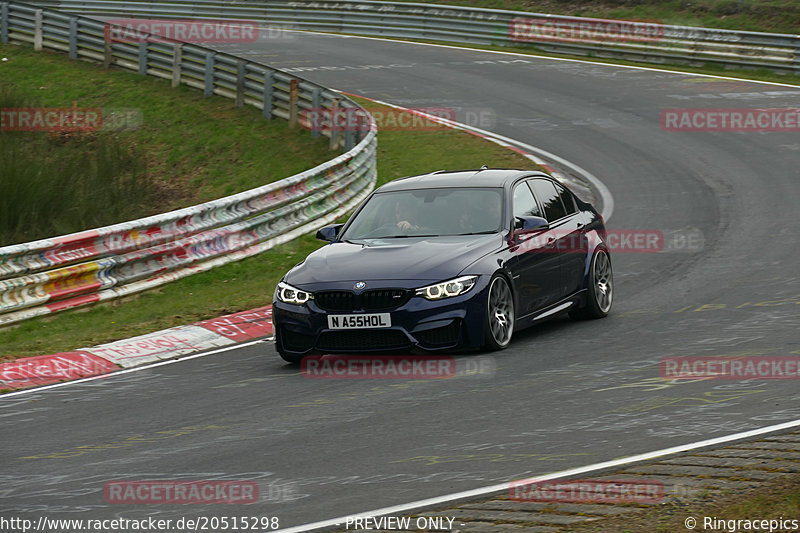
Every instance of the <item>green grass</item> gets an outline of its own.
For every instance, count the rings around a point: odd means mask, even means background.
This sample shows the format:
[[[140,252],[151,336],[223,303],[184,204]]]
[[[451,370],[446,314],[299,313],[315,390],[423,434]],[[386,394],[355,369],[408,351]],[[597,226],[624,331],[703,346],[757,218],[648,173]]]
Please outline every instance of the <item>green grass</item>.
[[[13,243],[33,240],[53,235],[71,233],[85,228],[96,227],[135,217],[146,208],[152,190],[148,178],[145,161],[134,147],[124,146],[114,135],[100,131],[68,131],[64,130],[45,132],[11,131],[0,129],[0,235],[0,243]],[[0,109],[36,108],[39,104],[5,81],[0,80]],[[17,125],[8,120],[9,126]]]
[[[290,130],[284,120],[264,120],[259,110],[249,106],[236,109],[231,100],[219,97],[205,98],[201,92],[183,86],[173,89],[167,81],[114,69],[106,70],[97,64],[69,60],[62,54],[43,52],[37,53],[25,46],[0,45],[0,56],[9,59],[0,63],[0,86],[15,98],[6,98],[8,106],[20,101],[36,106],[117,109],[133,109],[141,118],[141,126],[131,129],[65,136],[36,132],[4,132],[2,143],[6,148],[0,156],[0,184],[18,184],[12,197],[6,187],[2,192],[8,205],[26,206],[41,219],[43,214],[49,225],[27,227],[20,218],[1,206],[3,216],[0,220],[0,246],[75,231],[163,212],[232,194],[295,174],[328,160],[333,156],[325,139],[311,140],[308,130]],[[109,150],[116,150],[126,166],[147,174],[139,180],[125,180],[121,189],[132,188],[121,196],[97,196],[98,183],[85,176],[83,169],[101,166]],[[46,161],[58,170],[57,176],[34,172],[24,162],[64,152],[69,165]],[[18,179],[11,179],[9,162],[13,153],[21,161]],[[52,203],[60,199],[66,216],[55,218]],[[114,198],[120,199],[115,208],[104,211],[104,203]],[[21,139],[25,143],[10,150],[7,139]],[[71,182],[70,195],[62,194],[64,186],[58,182]],[[18,185],[24,176],[26,187]],[[106,147],[93,149],[93,143]]]

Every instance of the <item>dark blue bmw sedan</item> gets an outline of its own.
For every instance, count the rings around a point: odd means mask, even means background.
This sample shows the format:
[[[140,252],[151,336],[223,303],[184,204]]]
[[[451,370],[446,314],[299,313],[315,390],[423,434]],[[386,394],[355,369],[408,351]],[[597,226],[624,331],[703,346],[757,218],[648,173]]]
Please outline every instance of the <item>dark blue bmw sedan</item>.
[[[573,318],[599,318],[608,315],[613,299],[613,279],[604,223],[598,212],[548,175],[532,171],[483,169],[470,171],[440,172],[394,180],[377,189],[362,203],[347,223],[321,228],[316,236],[331,243],[315,251],[286,274],[276,287],[273,300],[273,319],[277,351],[287,361],[298,362],[308,354],[414,351],[430,352],[455,348],[502,349],[510,344],[513,332],[554,314],[568,312]]]

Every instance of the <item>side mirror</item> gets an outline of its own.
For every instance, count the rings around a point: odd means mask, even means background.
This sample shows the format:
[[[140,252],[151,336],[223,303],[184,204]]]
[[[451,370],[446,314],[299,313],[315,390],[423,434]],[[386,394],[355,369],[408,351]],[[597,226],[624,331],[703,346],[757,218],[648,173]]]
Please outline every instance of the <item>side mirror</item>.
[[[339,232],[344,225],[345,224],[334,224],[319,229],[316,234],[316,238],[320,240],[331,242],[335,241]]]
[[[539,230],[544,230],[549,228],[549,222],[544,218],[536,216],[520,216],[515,218],[515,230],[520,233],[525,232],[529,232]]]

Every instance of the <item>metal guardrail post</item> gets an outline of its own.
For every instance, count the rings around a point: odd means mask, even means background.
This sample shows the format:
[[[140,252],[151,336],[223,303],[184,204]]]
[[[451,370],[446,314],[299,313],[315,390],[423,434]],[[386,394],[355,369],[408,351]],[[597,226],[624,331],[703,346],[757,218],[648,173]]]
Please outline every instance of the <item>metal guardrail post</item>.
[[[289,128],[295,128],[298,123],[298,102],[299,96],[298,79],[291,79],[290,83],[289,98]]]
[[[800,37],[794,42],[794,56],[795,74],[800,75]]]
[[[353,146],[361,142],[363,136],[364,130],[367,126],[366,120],[364,116],[356,110],[355,113],[356,116],[354,132],[355,136],[355,139],[353,139]]]
[[[204,96],[212,96],[214,92],[214,82],[215,60],[215,53],[211,52],[206,54],[205,63]]]
[[[110,68],[113,58],[113,47],[111,39],[107,35],[104,41],[103,65],[106,69]]]
[[[345,145],[344,150],[347,151],[351,150],[356,144],[356,133],[354,128],[352,127],[349,114],[346,118],[347,127],[346,125],[345,129]],[[346,113],[350,114],[349,108],[345,108]]]
[[[340,137],[338,125],[338,118],[340,111],[340,106],[341,98],[333,98],[332,100],[330,112],[330,140],[329,147],[332,151],[338,148]]]
[[[237,107],[241,107],[244,105],[245,89],[245,61],[238,61],[237,64],[236,90],[235,105]]]
[[[41,9],[36,9],[34,17],[34,32],[33,43],[34,51],[41,51],[43,42],[43,30],[42,26],[43,22],[42,11]]]
[[[368,126],[367,125],[366,117],[358,111],[356,111],[356,121],[355,136],[354,145],[358,144],[364,136]]]
[[[271,120],[272,118],[273,99],[274,71],[270,70],[264,73],[263,96],[263,109],[262,113],[264,117]]]
[[[183,47],[182,43],[175,43],[173,46],[172,78],[171,85],[172,89],[179,86],[181,80],[182,56]]]
[[[312,89],[312,109],[310,115],[312,121],[311,128],[313,138],[318,138],[321,134],[321,129],[320,125],[321,121],[321,111],[320,107],[321,91],[318,87],[317,88]]]
[[[147,62],[148,58],[147,41],[139,42],[138,53],[138,73],[142,75],[147,75]]]
[[[77,40],[78,28],[78,19],[75,17],[71,17],[69,21],[69,57],[72,59],[78,59],[78,44]]]
[[[0,44],[8,44],[8,20],[9,6],[7,2],[0,3]]]

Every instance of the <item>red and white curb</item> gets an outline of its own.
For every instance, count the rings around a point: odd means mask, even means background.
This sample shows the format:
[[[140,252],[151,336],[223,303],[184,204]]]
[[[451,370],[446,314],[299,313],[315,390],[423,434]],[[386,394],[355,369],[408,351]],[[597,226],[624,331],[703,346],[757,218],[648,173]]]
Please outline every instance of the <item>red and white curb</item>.
[[[271,335],[273,331],[272,324],[271,305],[199,322],[191,325],[181,326],[88,348],[83,348],[72,351],[19,359],[0,364],[0,390],[15,390],[102,375],[124,368],[129,368],[201,351],[240,343]]]

